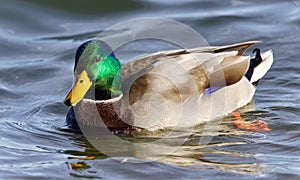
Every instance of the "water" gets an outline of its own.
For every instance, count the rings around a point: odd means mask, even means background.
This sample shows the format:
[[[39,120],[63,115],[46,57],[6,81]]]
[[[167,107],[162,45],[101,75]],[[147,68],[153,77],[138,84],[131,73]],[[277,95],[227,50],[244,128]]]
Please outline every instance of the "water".
[[[153,0],[108,2],[101,4],[97,1],[91,1],[81,4],[68,0],[58,2],[31,0],[27,1],[15,0],[1,0],[0,15],[0,105],[0,179],[31,178],[35,177],[44,178],[63,179],[75,177],[115,179],[137,179],[141,178],[156,179],[168,178],[187,179],[241,179],[263,178],[268,179],[299,179],[300,165],[299,117],[300,113],[299,70],[300,28],[300,1],[241,1],[237,0],[227,1],[163,1]],[[246,107],[244,117],[251,119],[259,119],[267,122],[272,130],[266,133],[246,132],[235,128],[232,124],[232,117],[225,117],[217,134],[207,146],[198,145],[203,134],[196,130],[184,144],[173,154],[158,161],[140,164],[122,163],[106,156],[93,147],[82,134],[67,131],[65,116],[68,109],[62,102],[72,82],[73,57],[75,49],[85,40],[93,37],[105,29],[119,22],[140,17],[159,17],[172,18],[188,25],[197,31],[212,45],[221,45],[250,40],[263,40],[257,47],[264,50],[273,49],[275,61],[271,70],[260,83],[255,96],[255,110],[250,106]],[[128,49],[124,56],[147,52],[146,48],[140,50],[137,45]],[[145,141],[155,135],[146,135],[133,140]],[[159,51],[159,47],[149,46]]]

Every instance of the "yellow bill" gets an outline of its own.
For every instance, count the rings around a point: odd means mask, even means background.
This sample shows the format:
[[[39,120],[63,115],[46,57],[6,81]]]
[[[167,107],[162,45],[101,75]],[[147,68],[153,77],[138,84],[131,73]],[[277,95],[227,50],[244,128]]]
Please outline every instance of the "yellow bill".
[[[84,69],[81,74],[77,75],[76,76],[76,81],[73,86],[69,93],[67,95],[64,101],[64,103],[68,106],[75,106],[85,95],[89,89],[92,85],[92,83],[88,76],[86,71]]]

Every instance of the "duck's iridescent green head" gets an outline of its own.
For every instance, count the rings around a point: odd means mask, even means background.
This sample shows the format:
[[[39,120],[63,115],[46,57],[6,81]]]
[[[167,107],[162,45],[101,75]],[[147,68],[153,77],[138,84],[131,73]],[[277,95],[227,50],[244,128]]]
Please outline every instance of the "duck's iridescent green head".
[[[74,72],[75,76],[75,82],[71,90],[68,94],[64,101],[65,104],[69,106],[73,106],[77,104],[87,93],[91,88],[95,88],[95,98],[100,100],[103,99],[108,99],[112,97],[121,94],[121,88],[120,75],[121,64],[115,56],[112,50],[104,41],[96,40],[92,40],[86,42],[80,46],[77,50],[75,60]]]

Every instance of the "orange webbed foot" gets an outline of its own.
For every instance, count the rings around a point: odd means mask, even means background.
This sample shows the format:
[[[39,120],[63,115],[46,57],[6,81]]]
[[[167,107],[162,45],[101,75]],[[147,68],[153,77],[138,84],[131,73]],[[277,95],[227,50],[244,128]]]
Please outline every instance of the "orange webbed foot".
[[[265,122],[260,120],[248,121],[246,121],[243,119],[238,111],[234,111],[233,113],[234,119],[234,126],[240,129],[250,131],[262,132],[266,132],[271,130],[272,129],[268,128],[268,123]]]

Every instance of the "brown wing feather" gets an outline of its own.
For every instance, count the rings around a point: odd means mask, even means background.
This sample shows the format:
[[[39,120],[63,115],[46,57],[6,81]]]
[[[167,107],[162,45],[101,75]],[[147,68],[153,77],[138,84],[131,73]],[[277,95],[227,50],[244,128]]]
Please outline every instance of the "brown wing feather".
[[[238,51],[238,55],[243,55],[248,48],[257,43],[262,42],[260,41],[248,41],[246,42],[238,43],[230,45],[224,46],[219,46],[205,47],[197,48],[189,50],[189,52],[212,52],[216,53],[220,52],[237,51]]]
[[[218,68],[217,66],[214,71],[208,74],[209,82],[208,88],[209,87],[222,87],[231,85],[236,83],[241,80],[241,79],[246,73],[249,67],[250,59],[250,57],[246,56],[233,56],[225,58],[224,59]]]
[[[244,42],[230,45],[226,46],[224,46],[213,48],[213,51],[216,53],[220,52],[233,51],[238,51],[238,55],[241,56],[243,55],[248,48],[255,44],[261,42],[259,41],[247,41],[249,42]]]

